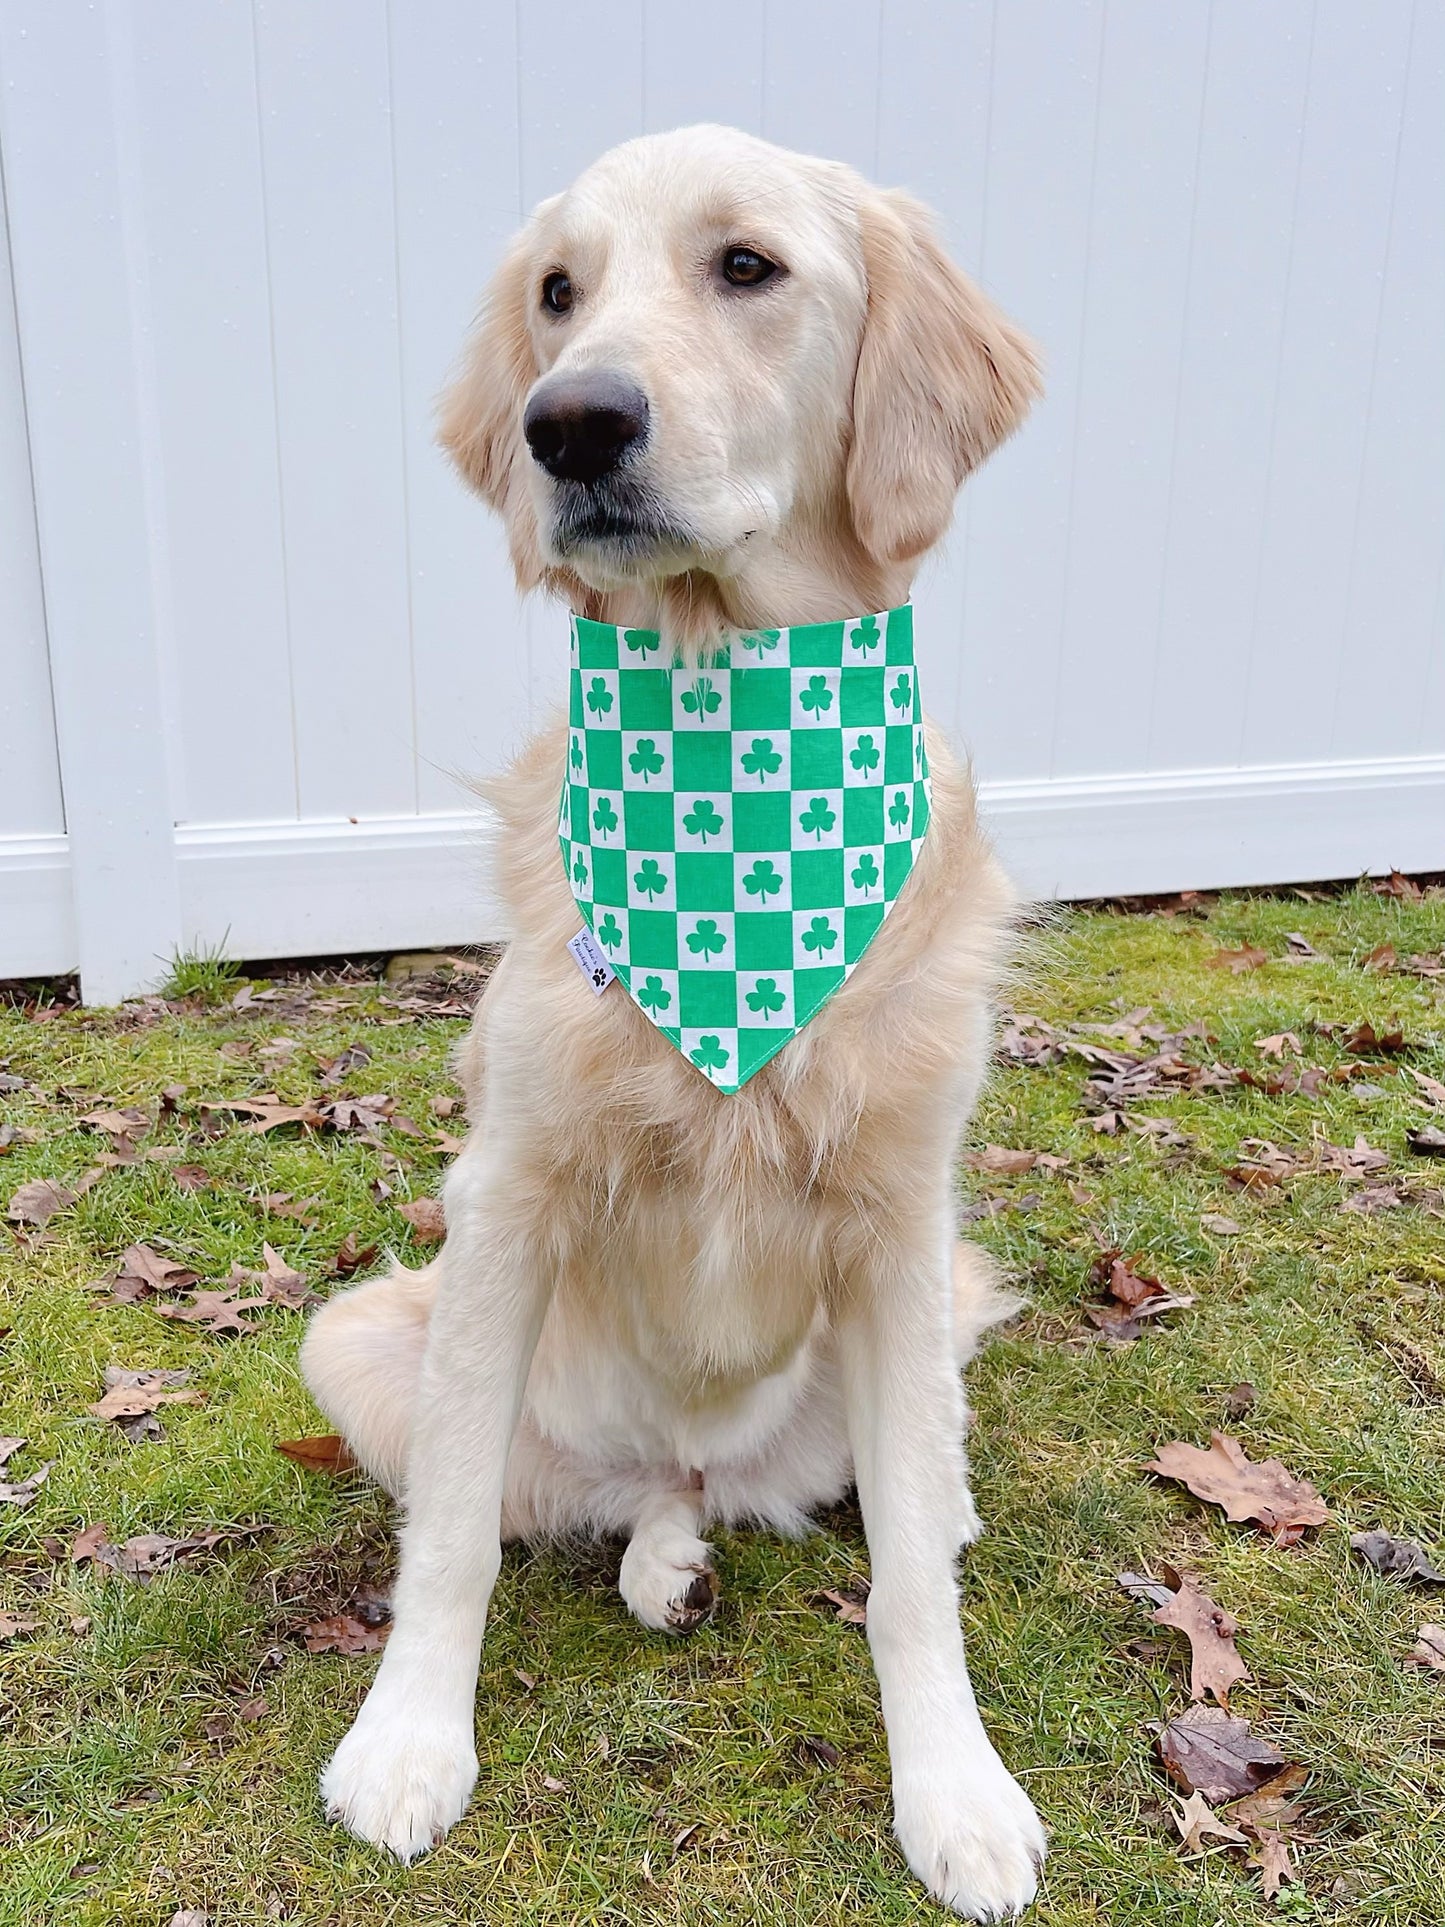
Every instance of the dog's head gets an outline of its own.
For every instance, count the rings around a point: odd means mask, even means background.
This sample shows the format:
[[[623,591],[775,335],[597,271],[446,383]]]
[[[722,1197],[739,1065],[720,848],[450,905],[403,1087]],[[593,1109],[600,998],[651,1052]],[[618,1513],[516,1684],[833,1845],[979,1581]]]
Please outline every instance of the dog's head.
[[[518,581],[529,587],[548,574],[602,591],[687,574],[727,580],[746,575],[752,559],[844,539],[879,568],[910,562],[943,535],[960,482],[1018,425],[1039,387],[1031,346],[940,250],[925,210],[903,195],[873,189],[848,168],[793,154],[727,128],[699,127],[633,141],[606,154],[565,193],[541,205],[511,247],[494,284],[459,377],[444,399],[440,436],[467,478],[507,520]]]

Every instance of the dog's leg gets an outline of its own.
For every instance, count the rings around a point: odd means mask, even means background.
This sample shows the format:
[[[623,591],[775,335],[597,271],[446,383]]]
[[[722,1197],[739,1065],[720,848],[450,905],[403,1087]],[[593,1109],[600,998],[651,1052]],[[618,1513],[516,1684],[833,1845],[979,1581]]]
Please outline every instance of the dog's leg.
[[[422,1366],[406,1479],[409,1518],[403,1530],[393,1629],[370,1694],[321,1779],[327,1809],[359,1836],[409,1861],[438,1842],[462,1813],[475,1782],[474,1700],[487,1607],[500,1564],[500,1517],[507,1458],[551,1285],[526,1214],[527,1181],[479,1145],[476,1153],[462,1152],[447,1182],[448,1238]]]
[[[973,1521],[963,1450],[964,1405],[954,1354],[952,1291],[953,1238],[940,1213],[924,1237],[896,1227],[891,1238],[860,1240],[839,1335],[847,1418],[872,1565],[868,1628],[889,1740],[897,1834],[910,1866],[936,1897],[965,1917],[991,1921],[1017,1913],[1032,1899],[1046,1842],[1032,1804],[1004,1767],[983,1729],[967,1672],[954,1578],[957,1552]]]
[[[692,1632],[712,1614],[718,1592],[709,1546],[699,1538],[697,1530],[702,1500],[701,1482],[687,1489],[661,1490],[645,1501],[634,1524],[619,1576],[619,1590],[631,1613],[650,1629],[680,1633]]]

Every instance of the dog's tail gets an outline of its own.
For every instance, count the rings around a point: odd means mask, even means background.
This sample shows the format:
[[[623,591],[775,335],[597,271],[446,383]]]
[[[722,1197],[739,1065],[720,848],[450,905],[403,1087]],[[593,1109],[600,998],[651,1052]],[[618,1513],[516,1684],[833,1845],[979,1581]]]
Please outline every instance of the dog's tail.
[[[438,1260],[418,1271],[396,1264],[391,1272],[343,1292],[324,1305],[311,1320],[300,1358],[303,1375],[314,1399],[363,1465],[395,1497],[402,1497],[417,1384],[437,1282]]]

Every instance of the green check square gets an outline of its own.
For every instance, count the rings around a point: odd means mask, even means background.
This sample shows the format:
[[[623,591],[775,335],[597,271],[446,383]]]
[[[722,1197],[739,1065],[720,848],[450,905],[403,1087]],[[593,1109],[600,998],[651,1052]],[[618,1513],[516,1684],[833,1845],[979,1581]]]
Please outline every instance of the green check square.
[[[845,980],[845,970],[841,963],[835,966],[795,969],[793,981],[795,1025],[800,1026]]]
[[[737,1024],[736,975],[730,971],[705,972],[683,969],[679,974],[681,1019],[685,1028],[696,1028],[708,1026],[733,1027]]]
[[[622,798],[625,837],[627,848],[632,851],[671,851],[674,846],[674,818],[673,799],[670,791],[656,794],[638,791],[624,791]]]
[[[680,912],[702,911],[723,912],[733,908],[733,859],[730,853],[680,852],[676,860],[676,902]]]
[[[731,689],[732,704],[731,725],[733,729],[788,730],[791,713],[791,679],[789,670],[748,665],[733,673]]]
[[[881,926],[884,918],[884,905],[874,904],[847,906],[844,911],[844,963],[851,965],[859,961],[870,942]]]
[[[743,1083],[777,1053],[794,1033],[790,1030],[781,1034],[776,1030],[741,1028],[738,1033],[738,1082]]]
[[[589,729],[586,733],[585,744],[588,783],[595,789],[616,790],[622,787],[622,761],[621,738],[618,731]]]
[[[912,869],[912,847],[909,841],[903,840],[887,844],[884,853],[884,889],[886,898],[891,902],[901,889]]]
[[[837,668],[842,660],[844,623],[837,622],[793,627],[789,633],[790,658],[793,667]]]
[[[673,782],[676,792],[683,793],[698,791],[720,793],[730,790],[732,785],[731,746],[729,736],[723,732],[679,731],[673,737]]]
[[[624,729],[664,732],[672,728],[671,680],[666,671],[655,669],[628,668],[619,678],[620,727]]]
[[[887,618],[887,628],[885,648],[885,662],[890,665],[913,664],[913,612],[910,604],[890,612]]]
[[[569,784],[570,828],[569,833],[573,840],[585,844],[590,842],[591,823],[590,818],[590,791],[576,784]]]
[[[791,968],[793,959],[793,918],[788,912],[753,912],[739,910],[734,921],[736,963],[739,970],[785,970]]]
[[[644,969],[675,969],[677,965],[677,949],[676,920],[670,913],[635,909],[629,915],[629,963],[633,972]]]
[[[884,671],[882,667],[850,667],[841,680],[839,722],[841,727],[861,727],[881,725],[885,716]]]
[[[884,781],[891,785],[911,783],[915,776],[915,733],[911,725],[901,727],[890,725],[885,732]]]
[[[787,851],[790,846],[792,793],[769,795],[734,794],[733,801],[734,847],[739,853]]]
[[[618,668],[618,629],[614,626],[577,617],[576,622],[579,666],[584,670],[613,669]]]
[[[883,842],[884,804],[881,790],[870,787],[845,789],[843,793],[843,832],[845,845],[851,847],[879,845]]]
[[[593,852],[593,893],[595,902],[625,908],[627,904],[627,855],[625,850],[596,848]]]
[[[795,730],[792,737],[792,785],[796,791],[810,787],[836,789],[843,785],[843,751],[841,730],[836,728]]]
[[[831,909],[842,903],[844,892],[844,851],[839,849],[794,852],[791,857],[792,902],[794,910]]]

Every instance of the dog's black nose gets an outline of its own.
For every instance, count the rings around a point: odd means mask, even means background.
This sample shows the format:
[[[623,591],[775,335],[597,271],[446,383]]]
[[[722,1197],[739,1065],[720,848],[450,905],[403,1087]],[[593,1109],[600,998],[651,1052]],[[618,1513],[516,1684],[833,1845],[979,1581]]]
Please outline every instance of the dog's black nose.
[[[534,459],[553,477],[587,485],[614,471],[630,448],[645,441],[649,417],[647,398],[633,382],[614,372],[599,371],[549,379],[531,396],[524,413],[524,433]]]

